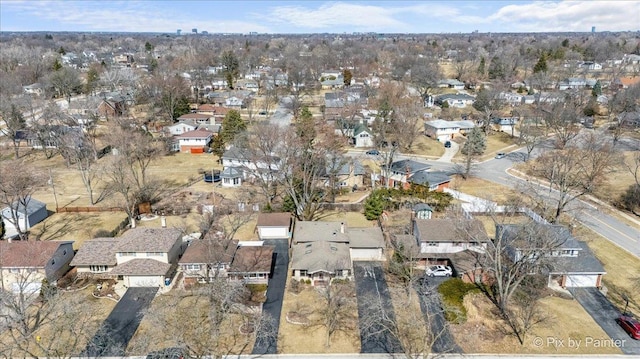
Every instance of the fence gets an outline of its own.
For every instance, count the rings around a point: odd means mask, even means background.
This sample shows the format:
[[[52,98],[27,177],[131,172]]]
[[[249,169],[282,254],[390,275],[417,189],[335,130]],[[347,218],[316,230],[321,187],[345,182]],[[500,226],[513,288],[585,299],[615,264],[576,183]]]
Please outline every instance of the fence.
[[[63,213],[67,212],[74,213],[99,212],[119,212],[124,210],[118,207],[59,207],[55,209],[57,213]]]

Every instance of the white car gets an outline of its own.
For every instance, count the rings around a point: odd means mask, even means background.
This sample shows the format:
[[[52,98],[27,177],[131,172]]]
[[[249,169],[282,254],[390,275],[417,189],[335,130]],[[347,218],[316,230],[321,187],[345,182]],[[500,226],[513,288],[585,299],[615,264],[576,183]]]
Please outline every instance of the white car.
[[[452,275],[452,271],[451,267],[442,265],[434,265],[436,266],[431,266],[426,269],[425,273],[427,276],[434,277],[438,276],[439,277],[448,277]]]

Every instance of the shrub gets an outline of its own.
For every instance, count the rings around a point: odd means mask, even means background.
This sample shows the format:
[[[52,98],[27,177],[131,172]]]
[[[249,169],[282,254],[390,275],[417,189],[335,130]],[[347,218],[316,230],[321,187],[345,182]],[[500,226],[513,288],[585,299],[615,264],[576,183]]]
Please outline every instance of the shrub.
[[[465,295],[471,292],[475,292],[479,291],[476,285],[471,283],[466,283],[458,278],[453,278],[446,281],[439,286],[438,290],[441,295],[445,310],[445,318],[450,322],[458,324],[466,321],[466,310],[463,304],[463,300]]]
[[[312,283],[310,279],[306,279],[305,282],[308,286],[309,285]]]

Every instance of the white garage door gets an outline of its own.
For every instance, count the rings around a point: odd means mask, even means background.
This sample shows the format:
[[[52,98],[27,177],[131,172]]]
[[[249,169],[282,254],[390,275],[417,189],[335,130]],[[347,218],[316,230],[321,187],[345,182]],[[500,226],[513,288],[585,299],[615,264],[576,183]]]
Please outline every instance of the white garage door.
[[[259,235],[260,239],[275,238],[288,238],[288,229],[284,227],[272,227],[268,228],[259,228]]]
[[[382,260],[382,249],[378,248],[351,248],[351,260],[359,260],[366,261],[373,260],[375,261]]]
[[[127,281],[129,287],[157,287],[164,284],[164,276],[128,276],[124,278],[126,283]]]
[[[597,281],[598,275],[568,275],[565,285],[568,287],[597,287]]]

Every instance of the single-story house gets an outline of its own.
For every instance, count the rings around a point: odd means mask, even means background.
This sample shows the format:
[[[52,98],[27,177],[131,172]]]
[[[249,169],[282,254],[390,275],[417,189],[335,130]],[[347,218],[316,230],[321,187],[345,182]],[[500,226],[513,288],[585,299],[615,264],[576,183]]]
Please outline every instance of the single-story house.
[[[423,186],[428,186],[429,190],[433,191],[442,192],[446,188],[448,188],[451,180],[451,178],[447,173],[439,171],[420,171],[411,175],[407,180],[410,186],[412,184]]]
[[[448,121],[440,119],[435,120],[425,121],[425,135],[438,140],[438,141],[443,142],[453,139],[457,135],[466,133],[475,127],[473,121],[466,120],[454,121]]]
[[[54,284],[70,269],[69,264],[74,256],[73,241],[16,241],[8,240],[0,242],[0,278],[3,289],[17,293],[25,294],[38,293],[45,278],[50,284]]]
[[[201,129],[196,130],[190,131],[177,136],[180,152],[189,153],[204,153],[206,148],[210,143],[214,133]]]
[[[1,212],[1,219],[4,223],[6,232],[5,237],[13,237],[17,235],[16,225],[16,219],[21,230],[27,230],[48,217],[48,212],[46,206],[46,204],[32,197],[28,197],[26,200],[26,210],[23,203],[14,202],[11,206],[3,208]]]
[[[252,284],[267,284],[272,272],[272,268],[274,252],[274,246],[254,245],[242,245],[237,248],[232,262],[227,272],[229,280],[237,280]]]
[[[297,280],[309,280],[313,286],[323,286],[328,284],[333,278],[344,279],[348,279],[352,277],[352,265],[351,265],[349,248],[346,243],[340,243],[324,241],[316,241],[307,243],[295,244],[292,247],[292,258],[290,266],[293,278]]]
[[[445,94],[436,96],[434,101],[436,105],[445,106],[445,102],[449,107],[464,108],[472,105],[475,101],[475,97],[467,94]]]
[[[465,83],[460,81],[456,79],[446,79],[438,82],[438,87],[445,88],[450,88],[458,90],[464,90],[465,86]]]
[[[260,213],[258,216],[256,228],[259,240],[270,239],[291,239],[293,227],[293,218],[289,212],[278,212],[276,213]]]
[[[39,83],[34,83],[29,85],[23,86],[23,92],[26,94],[39,96],[44,94],[45,87],[43,84]]]
[[[197,123],[195,124],[205,123],[209,123],[213,117],[213,116],[208,114],[202,113],[187,113],[177,118],[178,122],[187,121],[191,121]]]
[[[355,159],[344,159],[337,162],[329,162],[326,167],[324,177],[326,186],[331,186],[331,177],[334,176],[335,186],[341,188],[356,188],[364,186],[364,181],[365,169],[359,161]]]
[[[492,118],[491,121],[492,128],[496,131],[508,133],[512,132],[517,124],[519,119],[516,117],[503,117],[499,118]]]

